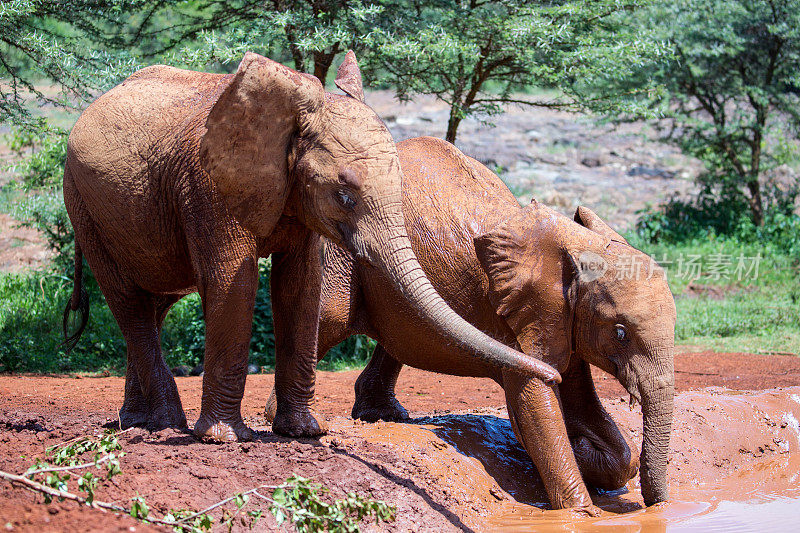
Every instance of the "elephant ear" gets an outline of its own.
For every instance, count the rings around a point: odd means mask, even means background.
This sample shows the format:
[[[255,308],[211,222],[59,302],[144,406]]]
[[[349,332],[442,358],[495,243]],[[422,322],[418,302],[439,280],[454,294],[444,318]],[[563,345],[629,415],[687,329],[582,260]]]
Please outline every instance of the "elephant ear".
[[[579,206],[574,215],[574,221],[587,228],[614,241],[624,244],[628,244],[626,240],[603,221],[598,215],[588,208],[583,206]]]
[[[199,153],[201,166],[208,174],[223,197],[228,208],[243,225],[257,235],[266,235],[271,231],[282,211],[290,190],[287,155],[293,136],[309,131],[318,120],[313,120],[324,104],[324,89],[315,77],[302,74],[271,60],[249,51],[242,60],[235,74],[224,79],[227,84],[211,108],[205,123],[206,131],[200,140]]]
[[[558,230],[571,223],[567,218],[542,206],[534,201],[488,232],[474,239],[478,259],[489,280],[489,297],[498,315],[504,318],[514,333],[523,352],[547,362],[561,372],[567,368],[572,348],[572,322],[576,295],[577,263],[561,243]]]
[[[357,64],[356,57],[353,51],[349,50],[346,54],[343,62],[338,69],[335,81],[336,86],[348,95],[363,103],[365,101],[360,70]]]

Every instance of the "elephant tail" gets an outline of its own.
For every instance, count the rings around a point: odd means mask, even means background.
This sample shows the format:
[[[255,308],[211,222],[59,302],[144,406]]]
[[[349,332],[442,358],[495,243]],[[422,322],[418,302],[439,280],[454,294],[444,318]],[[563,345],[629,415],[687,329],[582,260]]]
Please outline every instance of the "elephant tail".
[[[80,246],[76,239],[75,246],[73,292],[71,297],[65,308],[63,316],[63,332],[65,340],[61,345],[68,355],[74,348],[83,332],[87,324],[89,316],[89,298],[84,286],[82,277],[83,263],[83,255]],[[78,311],[81,316],[77,329],[72,335],[67,334],[70,320],[70,316],[73,311]]]

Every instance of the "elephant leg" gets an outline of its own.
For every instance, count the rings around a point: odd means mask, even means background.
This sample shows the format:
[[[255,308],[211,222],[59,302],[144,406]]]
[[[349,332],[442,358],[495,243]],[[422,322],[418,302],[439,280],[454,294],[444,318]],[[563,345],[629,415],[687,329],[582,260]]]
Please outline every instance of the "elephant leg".
[[[127,367],[124,402],[119,414],[121,427],[144,426],[151,430],[158,430],[168,427],[182,428],[188,426],[175,382],[162,356],[154,302],[152,296],[140,290],[123,291],[104,291],[107,302],[119,325],[127,345]]]
[[[272,427],[275,433],[296,437],[308,437],[324,434],[327,430],[322,416],[312,411],[315,382],[322,273],[318,241],[319,237],[309,231],[304,231],[289,251],[272,254],[271,290],[276,348],[276,373],[275,378],[276,412]]]
[[[160,429],[166,427],[186,427],[186,419],[174,380],[162,357],[154,299],[152,295],[141,289],[120,269],[106,249],[82,199],[75,188],[70,171],[65,171],[64,194],[77,239],[80,243],[85,257],[121,330],[127,346],[127,366],[124,402],[119,412],[120,424],[123,428],[135,426],[145,426],[151,429]]]
[[[200,415],[194,427],[195,436],[218,441],[252,440],[253,432],[245,424],[241,415],[241,402],[244,394],[255,300],[258,284],[257,259],[254,248],[249,250],[245,249],[239,258],[235,254],[227,261],[216,262],[213,271],[201,274],[201,281],[198,285],[202,302],[206,328],[204,360],[203,389]]]
[[[534,462],[542,478],[553,509],[570,508],[581,509],[592,515],[599,515],[599,510],[593,505],[587,489],[582,479],[570,443],[555,390],[538,379],[524,377],[509,371],[503,371],[503,387],[505,392],[511,424],[518,439]]]
[[[330,349],[354,334],[359,333],[354,327],[361,314],[361,292],[354,259],[349,253],[321,238],[319,244],[323,260],[323,264],[327,265],[323,273],[320,300],[317,352],[317,362],[321,361]],[[277,407],[277,399],[274,386],[265,405],[265,418],[268,423],[274,422]]]
[[[136,426],[147,426],[156,427],[160,424],[155,422],[151,423],[149,416],[151,409],[145,397],[138,375],[134,358],[128,357],[125,381],[125,397],[123,405],[119,413],[122,428]],[[160,296],[154,297],[155,305],[155,316],[159,339],[160,339],[164,318],[169,310],[180,297],[176,296]],[[165,400],[170,403],[172,412],[184,414],[176,388],[174,394],[169,394]],[[184,415],[177,425],[182,428],[187,426]],[[171,388],[167,382],[166,387]]]
[[[563,381],[559,388],[567,431],[570,437],[577,462],[584,480],[590,485],[606,490],[621,489],[639,470],[639,457],[632,442],[618,427],[602,405],[596,392],[589,365],[584,360],[580,360],[563,375]]]
[[[352,417],[369,422],[398,420],[409,419],[408,413],[395,396],[395,387],[398,377],[403,365],[391,356],[382,345],[378,343],[367,366],[360,375],[355,384],[356,399],[352,411]]]

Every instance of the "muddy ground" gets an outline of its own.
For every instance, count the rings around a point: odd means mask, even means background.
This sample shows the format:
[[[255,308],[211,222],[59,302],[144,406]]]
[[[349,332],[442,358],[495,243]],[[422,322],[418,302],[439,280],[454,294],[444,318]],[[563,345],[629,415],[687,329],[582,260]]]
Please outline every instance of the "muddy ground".
[[[557,525],[581,519],[541,510],[546,499],[532,463],[514,439],[507,417],[501,389],[489,380],[448,377],[405,368],[398,384],[399,397],[414,418],[410,423],[363,424],[348,418],[357,371],[318,374],[318,407],[330,420],[330,434],[318,440],[290,440],[273,435],[260,414],[273,382],[273,375],[249,375],[243,410],[248,423],[259,430],[256,442],[218,445],[197,442],[191,435],[170,430],[152,434],[136,428],[119,437],[127,455],[121,460],[122,474],[98,487],[97,499],[126,505],[139,493],[157,513],[172,508],[200,509],[234,493],[265,483],[278,484],[294,472],[323,482],[339,497],[350,490],[390,502],[398,507],[398,520],[384,529],[403,531],[480,530]],[[785,486],[798,456],[800,405],[800,359],[794,357],[699,353],[678,355],[676,364],[678,394],[669,473],[675,498],[696,501],[698,492],[728,491],[728,496],[743,496],[765,484]],[[49,446],[114,425],[124,389],[122,378],[0,376],[0,470],[21,474]],[[10,530],[51,531],[120,531],[144,527],[127,517],[117,517],[68,502],[44,505],[41,497],[2,481],[0,485],[0,524]],[[601,397],[614,418],[638,443],[641,438],[641,412],[629,410],[624,392],[614,380],[598,371],[595,378]],[[637,480],[632,480],[625,491],[595,496],[608,517],[661,516],[642,512]],[[193,422],[199,411],[201,377],[176,378],[188,419]],[[728,389],[771,389],[775,387],[794,387],[760,393],[732,391]],[[688,513],[685,502],[661,514]],[[275,526],[271,518],[260,521],[259,528]]]

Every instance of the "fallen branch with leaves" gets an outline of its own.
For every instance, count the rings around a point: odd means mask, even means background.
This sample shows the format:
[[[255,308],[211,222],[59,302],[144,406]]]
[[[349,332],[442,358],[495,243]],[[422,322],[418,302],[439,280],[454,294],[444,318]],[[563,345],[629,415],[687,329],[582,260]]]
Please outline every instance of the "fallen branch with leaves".
[[[142,522],[172,527],[177,532],[193,532],[209,531],[214,522],[211,512],[231,503],[236,507],[235,511],[224,508],[218,524],[231,528],[235,520],[244,514],[248,520],[242,524],[252,528],[263,515],[262,509],[244,510],[252,496],[269,504],[269,509],[279,525],[289,520],[300,533],[318,531],[341,532],[359,532],[358,522],[373,515],[377,523],[394,521],[396,508],[384,502],[350,493],[344,498],[328,504],[321,496],[329,491],[324,486],[309,479],[293,475],[280,485],[262,484],[214,503],[201,511],[169,510],[160,518],[153,516],[144,499],[138,495],[131,499],[131,507],[126,507],[95,499],[95,491],[99,478],[89,471],[78,478],[78,489],[86,493],[86,497],[69,491],[67,484],[73,472],[90,468],[105,469],[107,480],[120,473],[119,458],[124,456],[117,438],[122,432],[93,437],[81,437],[47,448],[44,462],[39,460],[21,476],[0,470],[0,478],[45,496],[45,503],[50,503],[52,499],[69,500],[106,512],[124,513]],[[78,462],[79,457],[88,452],[95,452],[93,462]],[[270,496],[261,493],[271,489]],[[41,481],[36,479],[45,476]]]

